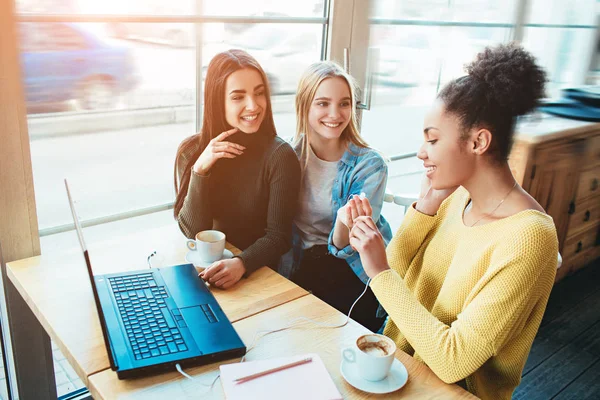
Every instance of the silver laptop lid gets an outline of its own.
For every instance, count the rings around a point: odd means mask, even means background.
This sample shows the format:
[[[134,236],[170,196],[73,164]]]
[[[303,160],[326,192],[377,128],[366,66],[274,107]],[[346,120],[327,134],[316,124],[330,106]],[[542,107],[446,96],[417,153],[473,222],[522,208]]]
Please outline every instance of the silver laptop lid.
[[[108,338],[108,334],[103,311],[100,302],[90,260],[89,255],[83,235],[82,227],[76,212],[74,202],[71,195],[67,180],[65,177],[64,181],[71,211],[78,237],[87,267],[89,277],[93,292],[95,302],[105,343],[106,348],[108,355],[111,369],[116,370],[117,368],[113,354],[112,347]]]
[[[68,198],[71,211],[75,226],[82,251],[86,253],[87,249],[83,235],[82,228],[78,217],[75,209],[74,202],[71,195],[68,183],[65,177],[64,181]]]

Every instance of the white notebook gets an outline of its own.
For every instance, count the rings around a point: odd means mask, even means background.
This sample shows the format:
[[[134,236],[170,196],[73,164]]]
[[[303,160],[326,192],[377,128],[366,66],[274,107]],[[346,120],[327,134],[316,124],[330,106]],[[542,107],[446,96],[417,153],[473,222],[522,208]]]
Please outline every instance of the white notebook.
[[[318,400],[339,400],[343,399],[328,372],[321,358],[316,354],[305,354],[299,356],[253,361],[223,365],[220,366],[220,378],[226,398],[230,400],[255,399],[266,400],[270,399],[303,400],[307,399]],[[312,362],[300,365],[259,377],[239,384],[233,381],[239,378],[304,359],[304,358],[312,358]]]

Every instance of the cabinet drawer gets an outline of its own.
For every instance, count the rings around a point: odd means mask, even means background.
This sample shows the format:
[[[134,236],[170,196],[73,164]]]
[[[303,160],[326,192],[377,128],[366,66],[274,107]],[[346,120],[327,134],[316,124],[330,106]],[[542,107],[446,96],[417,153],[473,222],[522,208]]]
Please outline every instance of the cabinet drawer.
[[[574,257],[570,260],[563,264],[557,271],[556,275],[555,282],[558,282],[566,276],[573,273],[582,268],[591,264],[595,260],[600,257],[600,246],[597,246],[590,248]]]
[[[595,226],[571,238],[566,241],[561,254],[564,260],[568,263],[570,263],[582,254],[587,252],[588,250],[598,246],[597,240],[598,240],[600,225],[599,226]]]
[[[581,172],[578,185],[576,198],[576,202],[586,199],[593,196],[598,196],[600,193],[600,167],[596,167],[594,168],[588,169]]]
[[[586,201],[576,204],[575,212],[570,216],[567,237],[568,240],[580,233],[589,229],[600,222],[600,197],[594,197]]]
[[[590,138],[586,142],[586,160],[584,165],[588,166],[599,165],[600,163],[600,134]]]
[[[595,260],[600,257],[600,246],[596,246],[589,249],[582,254],[571,267],[570,272],[571,273],[576,271],[591,264]]]

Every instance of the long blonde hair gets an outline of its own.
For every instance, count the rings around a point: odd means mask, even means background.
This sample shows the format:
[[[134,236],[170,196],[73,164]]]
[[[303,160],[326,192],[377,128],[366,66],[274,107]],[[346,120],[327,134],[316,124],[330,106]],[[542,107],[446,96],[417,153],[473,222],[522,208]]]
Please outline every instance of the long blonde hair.
[[[319,86],[325,79],[337,77],[341,78],[347,83],[350,93],[352,108],[351,118],[349,123],[342,133],[341,139],[352,143],[360,148],[367,148],[369,147],[365,140],[360,136],[356,115],[356,85],[354,79],[347,73],[343,69],[339,64],[331,61],[322,61],[311,64],[305,71],[299,82],[295,100],[296,116],[296,132],[294,138],[295,145],[301,140],[303,135],[306,136],[302,146],[301,155],[301,160],[306,160],[309,153],[308,151],[310,130],[309,121],[309,111]],[[304,163],[303,169],[307,163]]]

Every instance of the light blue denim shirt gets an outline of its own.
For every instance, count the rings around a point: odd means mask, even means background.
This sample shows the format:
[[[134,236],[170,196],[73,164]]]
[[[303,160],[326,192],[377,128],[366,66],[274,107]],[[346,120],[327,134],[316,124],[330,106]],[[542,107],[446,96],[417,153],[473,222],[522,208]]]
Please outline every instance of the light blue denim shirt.
[[[392,233],[389,224],[381,214],[388,174],[387,164],[381,155],[373,149],[361,148],[349,142],[348,149],[342,157],[338,165],[338,172],[333,182],[332,191],[332,211],[333,222],[328,241],[328,250],[333,256],[346,260],[352,270],[361,281],[366,284],[368,277],[363,269],[359,254],[349,246],[339,250],[333,243],[333,229],[336,221],[338,209],[344,206],[352,195],[359,195],[363,192],[369,200],[372,207],[372,217],[382,235],[387,246],[392,237]],[[303,252],[298,230],[294,225],[293,229],[292,250],[283,256],[279,271],[283,275],[289,278],[301,263]],[[300,159],[304,137],[294,145],[294,149]]]

